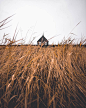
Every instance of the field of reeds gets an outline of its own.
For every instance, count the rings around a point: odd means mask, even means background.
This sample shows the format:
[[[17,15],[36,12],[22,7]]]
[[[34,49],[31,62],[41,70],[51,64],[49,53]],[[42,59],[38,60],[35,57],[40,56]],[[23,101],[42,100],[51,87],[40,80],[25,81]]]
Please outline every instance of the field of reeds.
[[[74,45],[62,46],[63,45],[56,47],[44,47],[28,45],[29,46],[20,45],[22,46],[11,46],[7,45],[5,46],[0,46],[0,107],[3,108],[85,108],[86,106],[86,49],[85,47],[73,46]]]
[[[54,47],[50,46],[46,47],[29,45],[11,45],[15,43],[14,37],[12,41],[8,39],[4,38],[2,38],[9,41],[8,44],[4,45],[0,45],[0,108],[85,108],[86,106],[86,47],[80,45],[73,46],[75,45],[69,44],[65,45],[65,42],[67,43],[68,40],[62,43],[61,45],[55,46]],[[6,19],[1,22],[2,23],[3,23],[1,27],[5,24]]]

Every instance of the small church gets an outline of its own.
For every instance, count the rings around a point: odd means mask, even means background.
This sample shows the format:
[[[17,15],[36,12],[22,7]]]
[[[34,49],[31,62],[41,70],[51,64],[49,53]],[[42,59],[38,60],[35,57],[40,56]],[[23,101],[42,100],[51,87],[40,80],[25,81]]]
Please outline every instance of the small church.
[[[37,41],[37,45],[39,45],[48,46],[49,42],[44,36],[44,33],[41,38]]]

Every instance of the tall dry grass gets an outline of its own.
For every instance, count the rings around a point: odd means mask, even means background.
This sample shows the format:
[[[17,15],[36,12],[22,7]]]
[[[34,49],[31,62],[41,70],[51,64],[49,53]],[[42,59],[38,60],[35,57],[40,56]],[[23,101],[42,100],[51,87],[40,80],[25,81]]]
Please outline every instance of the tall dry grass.
[[[15,38],[15,34],[12,40],[8,40],[7,45],[3,46],[0,46],[0,107],[3,108],[85,108],[86,106],[86,55],[86,48],[80,45],[81,46],[74,46],[72,45],[72,41],[67,40],[57,47],[58,46],[53,47],[47,46],[49,47],[44,47],[29,45],[28,46],[22,45],[21,46],[15,45],[11,45],[16,42],[14,38]]]
[[[86,48],[84,47],[73,46],[71,45],[67,46],[49,47],[49,46],[45,48],[46,47],[34,46],[29,46],[31,45],[26,46],[22,45],[23,46],[0,46],[0,107],[2,108],[4,107],[15,108],[19,107],[24,108],[22,107],[29,108],[52,108],[50,107],[57,108],[74,108],[72,107],[79,108],[85,108],[86,106],[86,55]]]

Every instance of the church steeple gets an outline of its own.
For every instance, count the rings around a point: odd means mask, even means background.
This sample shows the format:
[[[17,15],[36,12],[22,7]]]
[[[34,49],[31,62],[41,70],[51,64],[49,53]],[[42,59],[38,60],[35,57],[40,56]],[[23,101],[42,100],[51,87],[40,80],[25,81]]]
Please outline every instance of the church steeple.
[[[44,37],[44,31],[42,36]]]

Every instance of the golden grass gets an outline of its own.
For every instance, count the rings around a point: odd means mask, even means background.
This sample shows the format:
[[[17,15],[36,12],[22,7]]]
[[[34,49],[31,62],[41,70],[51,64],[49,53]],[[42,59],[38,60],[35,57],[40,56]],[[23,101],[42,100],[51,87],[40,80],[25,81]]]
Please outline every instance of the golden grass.
[[[58,46],[52,47],[49,46],[47,47],[28,45],[29,46],[21,45],[22,46],[14,45],[17,41],[14,40],[16,40],[17,32],[16,34],[17,29],[16,27],[16,29],[12,40],[5,38],[7,37],[5,36],[9,34],[4,34],[2,41],[1,39],[2,44],[6,44],[6,46],[0,46],[0,108],[85,108],[86,106],[86,48],[82,45],[86,40],[81,40],[80,45],[81,46],[73,46],[72,43],[74,41],[69,38],[67,40],[63,40]],[[11,16],[0,22],[0,30],[4,29],[4,25],[8,23],[10,21],[6,22]],[[74,29],[80,22],[73,28]],[[73,30],[69,33],[71,34]]]
[[[45,48],[46,47],[34,46],[29,45],[27,46],[22,45],[20,46],[0,46],[0,107],[3,108],[3,107],[10,108],[24,108],[22,107],[29,108],[57,108],[85,108],[86,106],[86,56],[86,48],[84,47],[75,46],[71,45],[66,46],[50,47],[49,46]]]

